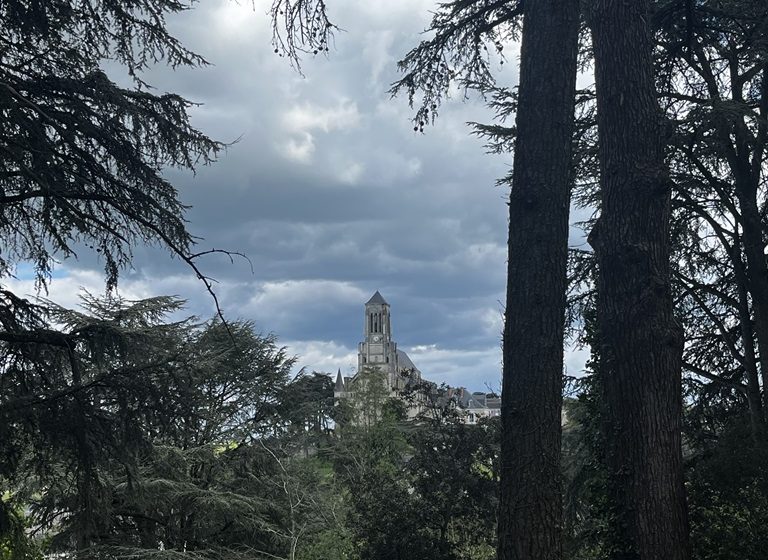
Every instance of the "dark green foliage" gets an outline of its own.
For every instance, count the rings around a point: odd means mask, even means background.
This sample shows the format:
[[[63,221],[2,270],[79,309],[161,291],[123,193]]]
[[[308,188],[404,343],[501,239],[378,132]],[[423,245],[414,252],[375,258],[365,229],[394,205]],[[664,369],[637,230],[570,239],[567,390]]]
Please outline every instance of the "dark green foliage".
[[[685,433],[689,448],[687,483],[694,559],[699,560],[761,559],[768,544],[764,528],[768,522],[768,449],[764,442],[755,442],[751,434],[748,410],[743,400],[735,402],[727,395],[711,391],[711,387],[701,387],[691,395],[696,397],[686,415]]]
[[[19,487],[17,498],[24,504],[33,499],[36,503],[35,522],[45,524],[60,519],[63,510],[72,515],[70,528],[82,546],[101,523],[100,509],[108,506],[110,497],[101,470],[107,463],[123,464],[128,476],[132,476],[131,460],[146,447],[145,427],[157,418],[169,419],[183,389],[176,382],[169,382],[177,365],[183,363],[183,341],[180,334],[189,323],[166,324],[161,321],[165,315],[179,309],[180,302],[171,298],[156,298],[139,302],[102,301],[86,296],[83,302],[85,312],[69,311],[48,302],[36,308],[37,332],[46,335],[42,342],[5,343],[0,410],[0,418],[10,437],[2,439],[3,457],[1,476]],[[42,488],[54,489],[37,495]]]
[[[607,471],[605,463],[604,415],[602,402],[601,371],[601,357],[597,340],[597,322],[594,298],[588,294],[582,301],[584,322],[582,342],[590,347],[590,357],[586,364],[583,377],[570,379],[565,393],[571,396],[564,399],[564,409],[565,423],[563,427],[562,454],[562,468],[565,481],[564,488],[565,556],[574,560],[602,560],[607,558],[609,515],[607,495]]]
[[[338,438],[329,451],[333,453],[334,469],[348,495],[349,505],[346,523],[358,558],[439,559],[489,559],[495,556],[495,530],[498,484],[498,418],[474,426],[463,424],[451,406],[439,399],[433,401],[426,397],[423,402],[430,403],[415,422],[405,420],[397,400],[387,400],[377,421],[359,424],[351,423],[337,430]],[[361,419],[375,417],[372,413],[358,415]],[[360,406],[360,402],[352,402],[351,407]]]
[[[499,418],[484,419],[477,425],[467,425],[454,416],[443,422],[426,422],[409,437],[413,450],[413,457],[408,461],[407,470],[413,478],[413,486],[420,505],[422,525],[438,538],[437,543],[454,557],[461,558],[486,555],[495,549],[495,531],[498,503],[499,465]]]
[[[138,243],[159,244],[189,264],[210,290],[210,283],[196,270],[182,204],[174,187],[161,174],[165,166],[187,168],[210,162],[223,146],[192,127],[187,114],[191,103],[175,94],[155,95],[141,78],[142,72],[157,62],[173,67],[205,65],[203,58],[182,46],[166,29],[165,16],[190,8],[190,3],[171,1],[46,2],[13,0],[0,3],[0,239],[0,278],[13,274],[18,263],[31,263],[39,286],[48,282],[54,262],[88,247],[103,258],[108,289],[116,285],[120,269],[130,263],[132,247]],[[151,429],[168,428],[174,421],[188,392],[177,373],[189,358],[183,333],[191,323],[167,324],[162,319],[182,304],[168,297],[130,303],[86,297],[84,313],[65,310],[49,302],[31,303],[0,287],[0,447],[0,476],[22,489],[12,497],[23,505],[36,500],[36,524],[60,523],[82,547],[104,528],[103,509],[112,505],[106,465],[119,465],[130,484],[136,476],[135,458],[146,451]],[[129,76],[128,85],[119,85],[103,71],[106,64],[118,64]],[[62,524],[62,510],[72,517]]]
[[[565,481],[564,492],[565,545],[566,557],[575,560],[601,560],[607,558],[608,514],[607,493],[607,474],[604,461],[604,447],[598,375],[594,373],[576,381],[577,393],[575,398],[565,399],[564,410],[567,419],[563,431],[563,472]]]
[[[333,380],[328,375],[315,372],[308,374],[303,371],[281,392],[280,399],[281,405],[277,412],[283,420],[290,423],[290,432],[298,438],[304,446],[311,445],[317,446],[326,438],[331,430],[330,421],[334,414]]]
[[[0,495],[0,560],[42,560],[43,556],[41,545],[29,536],[30,527],[29,522],[18,507],[12,505],[13,500]]]
[[[456,85],[465,90],[474,89],[482,94],[491,93],[495,86],[495,79],[492,67],[494,61],[504,64],[503,43],[519,37],[524,3],[515,1],[483,0],[474,1],[454,0],[440,4],[435,11],[427,32],[433,33],[433,37],[423,41],[404,56],[397,64],[404,76],[394,83],[390,92],[396,94],[403,92],[407,95],[411,105],[417,107],[414,130],[423,131],[424,125],[433,121],[437,115],[440,104],[449,96],[451,86]]]
[[[2,440],[3,456],[17,459],[3,462],[3,487],[13,489],[12,504],[30,508],[32,525],[47,532],[55,549],[78,549],[88,556],[109,548],[115,556],[130,556],[135,548],[156,550],[162,541],[164,548],[225,555],[223,549],[283,551],[294,537],[281,531],[289,511],[290,525],[312,517],[324,501],[310,498],[308,492],[321,493],[326,485],[315,469],[301,467],[293,461],[295,447],[284,418],[299,418],[308,405],[288,380],[293,361],[275,344],[274,337],[257,335],[249,323],[231,323],[227,329],[218,321],[198,325],[190,321],[168,322],[167,314],[179,309],[181,302],[170,297],[131,302],[116,299],[100,300],[86,296],[81,313],[46,303],[37,319],[56,322],[45,325],[49,335],[68,342],[63,347],[34,345],[29,353],[25,345],[8,345],[9,364],[2,379],[9,383],[2,402],[3,426],[11,437]],[[285,433],[283,441],[271,440]]]
[[[693,558],[697,560],[727,560],[758,559],[763,558],[768,546],[768,539],[764,529],[768,523],[768,493],[757,484],[744,485],[734,493],[725,493],[701,481],[696,481],[689,485],[689,510],[691,522],[693,549]]]
[[[192,127],[187,116],[191,103],[175,94],[158,95],[148,92],[140,73],[153,63],[164,62],[173,67],[202,65],[206,61],[180,44],[166,29],[164,16],[190,8],[190,4],[173,0],[128,2],[30,2],[13,0],[0,3],[0,42],[2,53],[0,64],[0,154],[0,235],[5,249],[0,257],[0,276],[12,273],[18,261],[32,261],[40,281],[47,279],[54,259],[73,255],[82,243],[100,253],[104,260],[108,286],[116,285],[119,269],[130,261],[132,245],[142,242],[160,244],[182,258],[190,258],[191,237],[184,221],[184,208],[174,187],[161,176],[161,168],[170,165],[189,169],[212,160],[223,146]],[[120,87],[102,71],[107,60],[120,62],[133,80],[135,87]]]

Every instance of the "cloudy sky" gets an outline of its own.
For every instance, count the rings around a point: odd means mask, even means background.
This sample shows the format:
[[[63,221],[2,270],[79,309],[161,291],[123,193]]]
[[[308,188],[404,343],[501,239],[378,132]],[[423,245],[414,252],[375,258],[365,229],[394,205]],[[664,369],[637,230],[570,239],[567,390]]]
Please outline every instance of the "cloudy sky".
[[[331,19],[346,31],[337,35],[328,57],[306,57],[301,76],[272,51],[266,1],[208,0],[168,22],[177,37],[212,63],[207,68],[188,70],[153,69],[146,78],[160,91],[173,91],[202,104],[193,110],[194,125],[223,142],[239,139],[214,165],[195,174],[168,172],[190,209],[190,231],[203,238],[199,249],[224,248],[246,253],[254,265],[212,257],[202,263],[204,271],[218,280],[217,290],[227,317],[253,320],[261,332],[273,332],[299,358],[298,365],[312,370],[353,372],[363,327],[363,304],[378,288],[391,305],[394,338],[429,379],[478,390],[500,387],[501,337],[506,261],[506,191],[493,183],[509,170],[510,158],[486,155],[481,141],[471,136],[465,122],[491,120],[481,101],[456,95],[443,109],[437,123],[422,134],[414,133],[406,98],[390,99],[387,90],[397,76],[396,61],[419,41],[435,0],[329,0]],[[119,290],[126,298],[175,293],[189,300],[189,314],[212,315],[212,302],[190,271],[163,253],[141,248],[136,253],[135,268],[125,274]],[[78,288],[104,291],[99,262],[85,258],[61,263],[51,288],[51,299],[74,305]],[[515,55],[497,74],[508,85],[516,84]],[[568,373],[578,373],[583,362],[583,352],[567,354]],[[15,287],[32,294],[31,282],[21,271]]]

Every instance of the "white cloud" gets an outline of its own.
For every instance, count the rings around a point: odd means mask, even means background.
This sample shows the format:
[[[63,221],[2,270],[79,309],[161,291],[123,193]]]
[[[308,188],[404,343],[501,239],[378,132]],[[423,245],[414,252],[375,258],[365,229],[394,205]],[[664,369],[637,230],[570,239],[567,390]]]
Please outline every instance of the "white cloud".
[[[324,134],[352,129],[358,126],[360,122],[360,115],[356,104],[348,99],[340,99],[334,106],[322,107],[309,102],[294,105],[285,112],[282,118],[282,126],[289,136],[282,144],[282,153],[289,159],[303,163],[308,163],[312,161],[316,146],[316,136],[319,132]],[[343,172],[340,176],[343,182],[349,183],[350,179]]]
[[[586,362],[590,356],[590,352],[589,348],[578,348],[571,345],[565,348],[565,372],[567,375],[579,377],[583,375]]]
[[[247,304],[267,309],[279,308],[286,302],[291,302],[295,305],[303,305],[321,302],[324,305],[332,305],[341,301],[348,303],[359,303],[367,295],[363,290],[349,282],[342,282],[338,281],[306,279],[307,280],[291,280],[275,282],[266,282],[261,285]]]
[[[435,345],[421,345],[405,349],[414,363],[420,370],[425,378],[438,384],[444,382],[452,386],[466,386],[472,390],[484,390],[488,388],[500,392],[501,368],[499,347],[494,347],[472,350],[457,348],[442,348]]]
[[[357,162],[353,162],[345,167],[339,174],[340,181],[346,184],[353,185],[358,184],[365,170],[365,166],[361,163]]]
[[[304,132],[288,139],[283,145],[283,153],[288,158],[303,163],[309,163],[315,151],[315,145],[313,136],[308,132]]]
[[[301,369],[334,374],[340,369],[343,375],[348,376],[355,375],[357,364],[357,351],[333,341],[315,340],[307,341],[285,341],[284,344],[290,353],[298,356],[298,360],[295,368],[297,372]]]
[[[36,286],[34,280],[30,278],[18,279],[11,278],[3,279],[3,285],[21,297],[30,298],[40,297],[48,299],[68,308],[76,308],[80,302],[79,295],[83,289],[95,294],[103,293],[105,286],[103,274],[93,270],[85,270],[69,269],[65,267],[59,267],[55,278],[50,283],[47,291]]]
[[[261,13],[254,9],[254,5],[250,2],[244,1],[221,0],[211,6],[210,26],[214,31],[219,40],[229,42],[241,44],[245,41],[253,44],[255,38],[262,39],[267,38],[268,27],[267,18],[263,17]]]
[[[348,99],[339,99],[335,106],[327,107],[322,107],[310,102],[305,102],[299,105],[294,105],[283,115],[283,122],[286,129],[292,132],[303,132],[317,130],[327,133],[336,130],[346,130],[358,126],[360,122],[360,115],[356,103]]]
[[[277,333],[295,331],[297,325],[303,325],[307,328],[310,324],[319,331],[314,336],[323,335],[324,323],[335,320],[340,310],[352,310],[371,296],[350,282],[306,279],[265,282],[253,286],[254,292],[248,300],[239,306],[239,312],[257,318],[260,324],[265,324]]]
[[[60,267],[55,278],[49,284],[48,291],[37,289],[33,279],[3,279],[3,284],[19,295],[30,298],[41,297],[52,301],[66,308],[77,308],[80,304],[80,296],[86,291],[95,296],[107,296],[104,274],[98,270],[64,267]],[[116,291],[117,295],[128,300],[138,300],[163,295],[176,295],[184,299],[193,298],[204,289],[202,283],[190,275],[168,275],[161,278],[149,279],[136,272],[122,276]],[[189,315],[182,310],[181,315]]]
[[[365,46],[363,50],[363,56],[367,61],[370,67],[370,78],[369,87],[372,89],[385,89],[388,84],[382,84],[381,79],[382,73],[392,73],[396,60],[390,51],[394,38],[394,34],[392,30],[387,29],[385,30],[366,32]]]
[[[481,321],[487,334],[501,337],[504,326],[503,310],[500,305],[496,308],[488,308],[480,311],[481,317]]]

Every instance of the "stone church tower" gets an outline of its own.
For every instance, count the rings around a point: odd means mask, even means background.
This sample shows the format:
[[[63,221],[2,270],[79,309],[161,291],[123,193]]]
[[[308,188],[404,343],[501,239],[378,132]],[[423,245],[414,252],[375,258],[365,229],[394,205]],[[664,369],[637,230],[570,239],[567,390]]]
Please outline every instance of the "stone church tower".
[[[396,343],[391,340],[390,306],[377,290],[376,292],[365,305],[363,341],[359,343],[358,352],[358,372],[367,366],[376,367],[391,374],[396,370],[397,354]]]
[[[390,392],[396,393],[402,390],[409,379],[414,380],[421,380],[421,374],[405,352],[397,349],[397,343],[392,340],[390,306],[377,290],[365,305],[364,316],[363,341],[358,344],[358,362],[357,369],[358,373],[368,367],[373,367],[385,373],[387,386]],[[349,383],[353,382],[354,378],[343,378],[339,372],[334,393],[338,398],[350,390]],[[402,374],[407,372],[408,376]]]

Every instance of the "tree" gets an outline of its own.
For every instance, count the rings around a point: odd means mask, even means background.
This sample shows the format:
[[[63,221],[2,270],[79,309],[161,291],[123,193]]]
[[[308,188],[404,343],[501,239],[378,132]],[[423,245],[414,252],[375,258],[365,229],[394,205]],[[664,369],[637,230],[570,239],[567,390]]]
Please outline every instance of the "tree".
[[[124,2],[71,1],[37,2],[14,0],[0,4],[0,104],[4,116],[0,125],[0,239],[4,248],[0,257],[0,280],[13,274],[18,263],[32,263],[39,287],[48,284],[55,260],[75,256],[81,250],[94,250],[104,262],[107,289],[116,287],[121,269],[132,262],[132,247],[141,243],[159,245],[189,265],[219,306],[210,281],[197,266],[198,258],[219,250],[194,252],[195,239],[187,229],[184,206],[176,189],[161,174],[169,166],[192,170],[213,161],[224,145],[191,126],[188,112],[193,103],[175,94],[155,95],[141,76],[153,64],[165,63],[171,67],[207,65],[206,59],[183,46],[166,28],[165,16],[192,8],[193,2],[171,0]],[[288,34],[293,52],[327,42],[335,27],[325,19],[323,2],[307,12],[308,1],[276,0],[273,6],[276,33]],[[59,343],[37,328],[36,308],[0,285],[0,343],[46,345]],[[117,85],[102,69],[106,61],[120,64],[132,83],[128,86]],[[305,37],[309,26],[323,20],[322,30]],[[292,13],[281,30],[278,14]]]
[[[507,148],[514,137],[515,164],[513,173],[503,181],[511,184],[506,309],[505,313],[501,500],[499,523],[499,558],[559,558],[562,552],[561,525],[562,506],[559,472],[561,389],[562,381],[568,226],[571,177],[571,149],[579,23],[579,2],[560,2],[451,2],[441,5],[430,25],[436,36],[410,51],[399,65],[406,75],[394,85],[393,92],[405,90],[413,104],[417,92],[422,94],[415,121],[417,131],[434,117],[452,82],[496,96],[494,103],[503,118],[516,111],[516,130],[498,126],[477,126],[478,132]],[[516,97],[496,85],[489,63],[487,40],[501,55],[505,38],[518,35],[520,15],[523,21],[520,84]]]
[[[303,449],[305,456],[309,455],[310,449],[316,449],[323,446],[332,431],[332,420],[335,415],[334,398],[333,394],[334,386],[332,378],[326,374],[314,372],[310,374],[301,371],[285,388],[280,397],[280,406],[277,412],[281,419],[290,423],[286,430],[296,445]]]
[[[664,159],[665,138],[655,88],[648,0],[629,3],[612,0],[595,0],[590,15],[595,61],[601,185],[600,216],[588,237],[598,261],[598,320],[601,345],[602,380],[605,391],[607,452],[611,499],[613,506],[614,558],[652,558],[689,559],[688,525],[683,479],[681,441],[682,390],[681,383],[682,331],[674,316],[671,295],[669,231],[671,187]]]
[[[207,65],[203,57],[184,47],[166,28],[165,16],[189,9],[194,2],[172,0],[125,2],[68,1],[40,2],[13,0],[0,4],[0,109],[0,242],[0,410],[3,459],[0,465],[0,477],[18,478],[30,460],[72,461],[78,494],[81,525],[74,530],[79,546],[87,546],[99,521],[90,502],[100,487],[96,446],[97,440],[120,456],[140,451],[133,445],[146,442],[135,434],[109,430],[118,416],[127,422],[119,427],[136,431],[137,417],[148,413],[166,419],[178,410],[179,384],[172,398],[151,383],[183,362],[175,336],[183,325],[157,325],[157,316],[177,308],[180,302],[159,298],[116,311],[91,299],[86,304],[95,313],[107,313],[96,320],[61,310],[48,302],[33,303],[2,287],[3,278],[12,275],[20,263],[32,263],[39,287],[47,286],[55,261],[93,249],[104,263],[107,289],[116,287],[121,270],[132,262],[132,247],[142,243],[159,245],[189,265],[215,299],[211,282],[196,265],[199,257],[216,251],[194,252],[195,240],[186,228],[185,208],[176,189],[161,174],[169,166],[192,170],[213,161],[224,145],[191,126],[188,112],[193,103],[173,93],[157,95],[143,79],[143,71],[158,62],[174,67]],[[131,85],[117,85],[103,69],[106,61],[121,65]],[[117,400],[107,412],[98,405],[101,389]],[[285,23],[305,31],[305,12]],[[195,415],[182,418],[202,425],[211,420]],[[52,327],[57,320],[76,321],[65,328]],[[150,345],[156,362],[148,362],[143,353]],[[320,35],[326,39],[333,29],[329,24]],[[224,325],[224,332],[231,339],[237,336]],[[8,526],[0,522],[0,538]]]
[[[759,378],[767,370],[766,290],[768,274],[762,254],[764,242],[761,224],[764,207],[766,139],[765,39],[766,7],[762,2],[729,1],[725,2],[698,2],[687,7],[678,2],[659,2],[654,20],[658,28],[659,48],[656,55],[660,98],[675,131],[670,152],[672,177],[675,181],[673,231],[676,235],[675,276],[685,309],[686,327],[691,334],[685,351],[684,368],[711,381],[730,386],[748,400],[753,441],[764,440],[764,395]]]
[[[576,1],[526,2],[524,6],[520,78],[517,103],[515,148],[509,207],[507,294],[503,350],[504,362],[502,401],[501,491],[498,535],[500,559],[558,559],[562,557],[562,494],[560,472],[562,385],[568,234],[571,178],[571,141],[573,125],[580,3]]]
[[[405,470],[411,477],[415,495],[419,501],[419,508],[423,527],[431,532],[442,550],[451,551],[456,558],[494,558],[496,546],[495,533],[498,508],[500,422],[498,417],[481,420],[477,425],[464,424],[457,415],[449,413],[441,417],[435,416],[421,423],[408,437],[413,450]]]
[[[0,68],[0,102],[6,111],[0,130],[0,233],[5,249],[0,260],[0,276],[11,274],[19,261],[33,262],[39,283],[48,280],[55,259],[75,255],[82,243],[99,253],[104,263],[108,286],[116,285],[120,269],[131,261],[131,247],[139,242],[161,245],[194,267],[193,239],[186,229],[183,206],[174,187],[160,173],[165,165],[193,169],[198,163],[210,163],[223,146],[190,126],[187,112],[192,103],[174,94],[156,95],[149,92],[140,75],[150,64],[166,61],[171,67],[206,65],[205,59],[182,46],[166,29],[164,16],[190,8],[186,2],[141,0],[133,3],[61,2],[30,3],[14,0],[1,5],[3,58]],[[121,87],[114,83],[100,67],[106,59],[119,62],[133,80],[134,87]],[[6,331],[13,331],[7,319],[2,323]]]
[[[337,428],[337,436],[328,451],[332,454],[335,472],[348,497],[347,526],[359,558],[394,558],[405,560],[426,558],[488,560],[495,557],[495,526],[496,522],[499,466],[499,422],[497,417],[473,426],[462,423],[449,398],[436,398],[432,391],[419,400],[425,405],[419,417],[408,421],[397,407],[388,406],[394,399],[387,402],[377,420],[368,425],[348,424]],[[424,385],[412,391],[430,391],[430,387]]]
[[[163,298],[134,302],[88,298],[83,313],[52,306],[51,312],[62,338],[70,337],[70,347],[31,357],[20,354],[12,366],[20,373],[26,372],[32,398],[22,394],[6,395],[2,428],[12,427],[13,438],[3,439],[3,457],[18,457],[16,465],[3,464],[3,486],[13,490],[10,506],[28,508],[31,526],[46,531],[54,550],[77,551],[82,557],[134,557],[161,546],[172,556],[184,550],[205,558],[236,558],[262,552],[275,555],[295,551],[301,538],[328,525],[327,507],[334,495],[322,470],[298,460],[289,422],[308,406],[291,387],[290,372],[293,362],[271,336],[258,336],[249,323],[230,322],[228,330],[219,320],[200,325],[191,321],[167,322],[167,314],[178,309],[179,300]],[[54,371],[53,363],[59,364],[59,378],[45,396],[35,387],[30,373]],[[80,381],[72,382],[72,370],[79,372]]]
[[[346,404],[348,411],[345,415],[353,424],[364,429],[369,429],[376,425],[383,417],[387,411],[387,405],[391,396],[387,386],[387,374],[376,367],[365,366],[355,377],[351,387],[351,395]]]
[[[159,297],[139,302],[103,301],[85,295],[83,312],[71,311],[46,301],[35,306],[36,331],[43,342],[22,341],[4,344],[0,416],[3,432],[0,477],[14,489],[14,503],[25,507],[35,500],[33,521],[37,527],[58,521],[77,548],[87,547],[102,526],[104,509],[109,507],[101,470],[106,461],[122,463],[130,476],[135,459],[145,448],[148,440],[143,428],[150,419],[163,419],[166,423],[178,412],[179,394],[185,391],[173,375],[185,362],[184,346],[180,334],[190,327],[190,321],[166,324],[161,319],[180,308],[180,302],[172,298]]]

